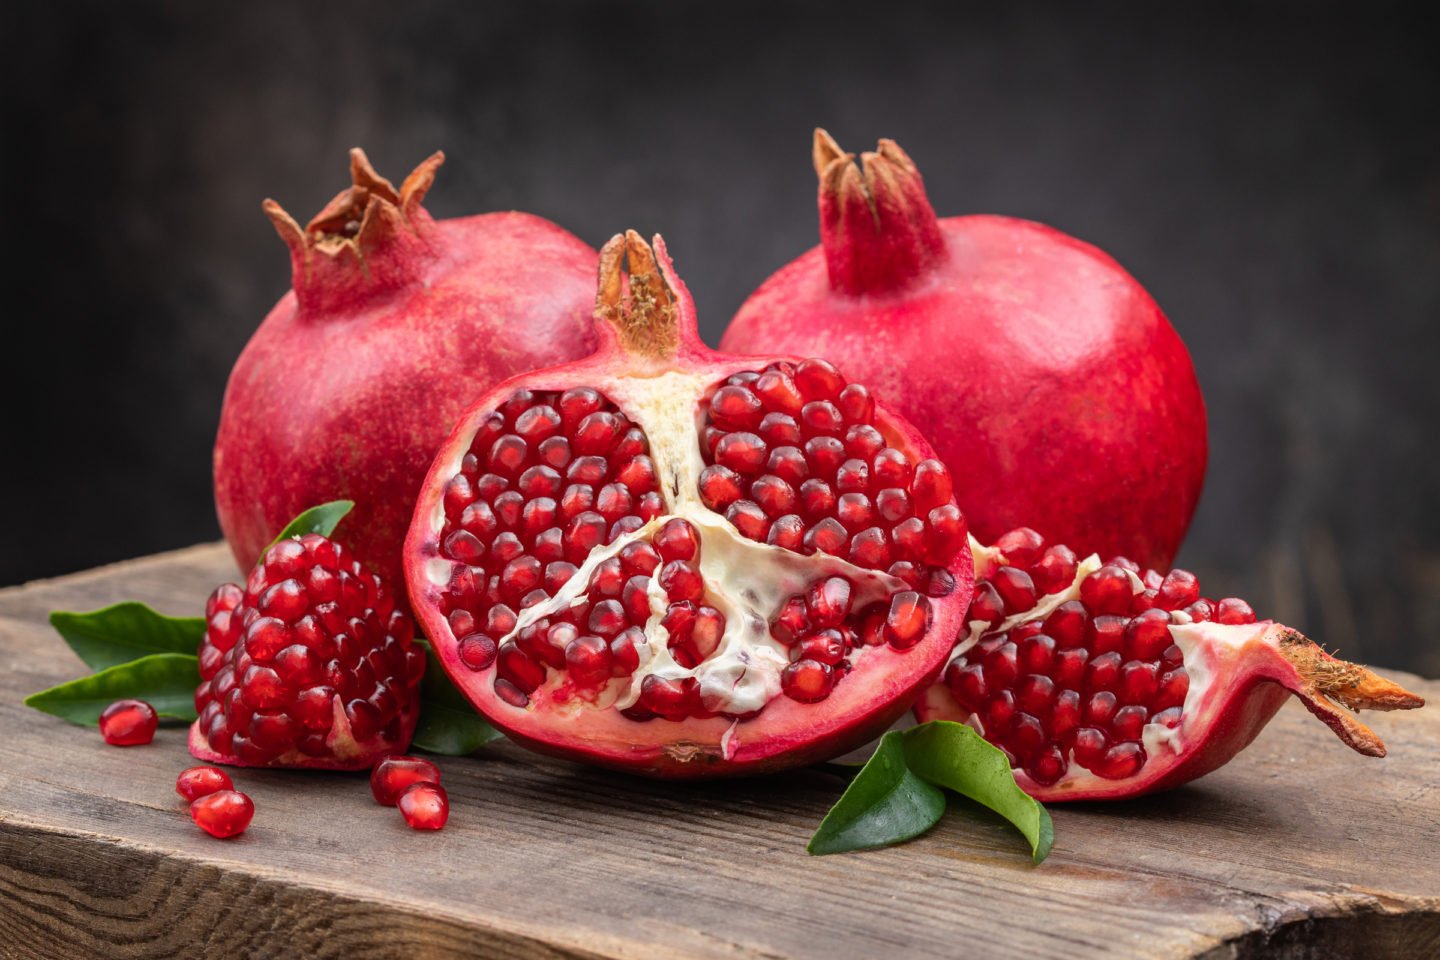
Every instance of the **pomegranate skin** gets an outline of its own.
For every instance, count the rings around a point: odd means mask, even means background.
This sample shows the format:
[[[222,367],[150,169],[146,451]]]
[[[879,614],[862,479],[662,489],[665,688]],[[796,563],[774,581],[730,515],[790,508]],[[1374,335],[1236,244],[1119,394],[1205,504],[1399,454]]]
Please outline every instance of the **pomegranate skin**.
[[[295,285],[269,313],[238,359],[228,381],[214,453],[215,498],[219,520],[241,570],[248,570],[291,517],[316,504],[340,498],[356,502],[340,539],[383,576],[400,583],[402,544],[421,482],[435,452],[470,398],[512,375],[588,355],[596,344],[591,315],[596,251],[554,223],[522,212],[505,212],[434,221],[419,204],[444,157],[438,152],[418,168],[398,191],[375,172],[359,149],[352,151],[352,185],[303,229],[270,200],[265,207],[291,251]]]
[[[720,342],[726,352],[811,354],[828,357],[885,396],[928,438],[954,475],[956,497],[976,536],[987,542],[1022,524],[1084,553],[1128,556],[1148,566],[1167,569],[1186,532],[1200,495],[1208,454],[1204,404],[1188,351],[1153,299],[1133,277],[1099,249],[1039,223],[998,216],[934,217],[913,162],[889,140],[864,156],[865,174],[821,131],[816,131],[823,243],[774,273],[742,306]]]

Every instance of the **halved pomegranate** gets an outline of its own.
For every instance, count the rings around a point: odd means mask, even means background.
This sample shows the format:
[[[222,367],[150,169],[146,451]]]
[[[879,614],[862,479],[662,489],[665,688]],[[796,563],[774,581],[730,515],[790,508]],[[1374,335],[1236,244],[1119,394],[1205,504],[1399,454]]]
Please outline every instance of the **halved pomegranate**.
[[[1424,700],[1359,665],[1336,659],[1292,628],[1258,619],[1248,603],[1239,599],[1206,600],[1194,575],[1178,569],[1162,574],[1118,557],[1104,564],[1094,555],[1079,561],[1064,545],[1047,546],[1038,533],[1022,527],[1004,535],[989,549],[971,539],[977,582],[967,621],[942,678],[915,705],[918,720],[950,719],[967,722],[1007,754],[1021,788],[1042,801],[1124,798],[1179,785],[1219,768],[1251,742],[1292,693],[1357,753],[1383,758],[1386,749],[1378,736],[1341,708],[1386,710],[1420,708]]]
[[[653,252],[634,231],[611,240],[602,251],[596,314],[603,344],[588,360],[510,379],[480,399],[463,417],[427,476],[404,552],[411,600],[446,672],[490,722],[540,751],[657,775],[693,777],[756,772],[822,760],[861,744],[893,722],[945,661],[970,599],[972,573],[964,520],[953,502],[950,474],[911,426],[825,361],[728,356],[700,342],[692,302],[656,236]]]

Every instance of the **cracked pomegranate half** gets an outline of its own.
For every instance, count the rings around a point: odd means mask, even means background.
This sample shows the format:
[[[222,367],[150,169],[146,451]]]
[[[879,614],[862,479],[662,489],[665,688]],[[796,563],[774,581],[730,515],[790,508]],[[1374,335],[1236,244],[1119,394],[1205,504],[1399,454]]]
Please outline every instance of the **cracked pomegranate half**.
[[[964,520],[953,501],[951,475],[911,426],[825,361],[731,356],[711,351],[700,342],[692,303],[657,236],[653,251],[635,232],[613,238],[602,251],[596,314],[601,348],[588,360],[513,378],[482,397],[462,418],[427,476],[404,552],[411,601],[447,673],[482,714],[514,738],[544,752],[656,775],[689,777],[758,772],[826,759],[866,742],[898,718],[945,661],[970,600],[972,571]]]
[[[915,705],[918,720],[965,720],[1006,753],[1021,787],[1041,801],[1123,798],[1182,784],[1220,767],[1248,745],[1292,694],[1357,753],[1383,758],[1386,750],[1379,737],[1342,708],[1387,710],[1419,708],[1425,701],[1361,666],[1336,659],[1294,629],[1258,619],[1247,602],[1232,597],[1218,601],[1202,598],[1197,577],[1182,569],[1163,574],[1118,557],[1103,565],[1096,555],[1080,560],[1064,545],[1047,546],[1038,533],[1022,527],[1004,535],[990,548],[971,540],[977,582],[966,624],[942,677]]]

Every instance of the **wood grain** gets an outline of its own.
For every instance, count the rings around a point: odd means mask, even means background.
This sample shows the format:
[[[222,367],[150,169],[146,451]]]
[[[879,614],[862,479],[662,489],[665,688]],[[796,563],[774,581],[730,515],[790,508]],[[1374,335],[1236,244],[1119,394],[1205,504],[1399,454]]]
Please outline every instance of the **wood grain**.
[[[364,776],[240,771],[235,779],[258,805],[253,827],[235,841],[215,841],[191,826],[172,784],[188,761],[181,728],[165,728],[150,747],[107,748],[95,733],[25,709],[23,695],[81,672],[81,666],[44,622],[51,608],[87,609],[120,599],[143,599],[170,613],[196,613],[211,586],[234,573],[222,547],[202,546],[0,593],[0,957],[603,957],[652,958],[1073,957],[1440,956],[1440,710],[1374,716],[1371,723],[1391,747],[1388,760],[1353,756],[1297,706],[1288,706],[1253,746],[1227,767],[1190,787],[1135,802],[1053,808],[1057,840],[1052,858],[1035,868],[1019,838],[997,818],[962,801],[933,832],[900,848],[823,858],[807,857],[803,843],[843,786],[836,777],[815,769],[745,783],[659,784],[540,758],[505,743],[442,764],[453,812],[446,830],[424,835],[407,830],[397,813],[373,804]],[[1414,688],[1434,698],[1440,683],[1415,680]]]

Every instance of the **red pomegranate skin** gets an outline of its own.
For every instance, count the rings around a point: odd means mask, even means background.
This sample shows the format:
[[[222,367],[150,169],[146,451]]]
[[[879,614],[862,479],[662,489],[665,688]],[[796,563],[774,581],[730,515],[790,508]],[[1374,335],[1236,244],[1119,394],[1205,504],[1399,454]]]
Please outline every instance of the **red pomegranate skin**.
[[[914,163],[889,140],[864,157],[865,174],[821,131],[816,131],[823,243],[774,273],[742,306],[721,341],[721,350],[742,353],[795,353],[828,357],[891,401],[929,440],[953,474],[956,498],[978,538],[987,542],[1022,524],[1083,553],[1129,556],[1148,566],[1167,569],[1187,530],[1201,491],[1208,453],[1204,403],[1187,349],[1156,303],[1137,281],[1102,250],[1040,223],[992,215],[935,218]]]
[[[315,504],[344,498],[357,504],[338,538],[386,578],[401,578],[400,552],[417,493],[430,461],[469,399],[512,375],[586,356],[595,348],[592,314],[596,250],[550,221],[518,211],[436,220],[419,205],[444,155],[432,155],[397,190],[375,172],[359,149],[351,152],[353,184],[303,229],[270,200],[265,207],[291,251],[295,287],[280,299],[244,349],[227,384],[214,455],[215,498],[222,529],[241,570],[248,570],[289,519]]]

